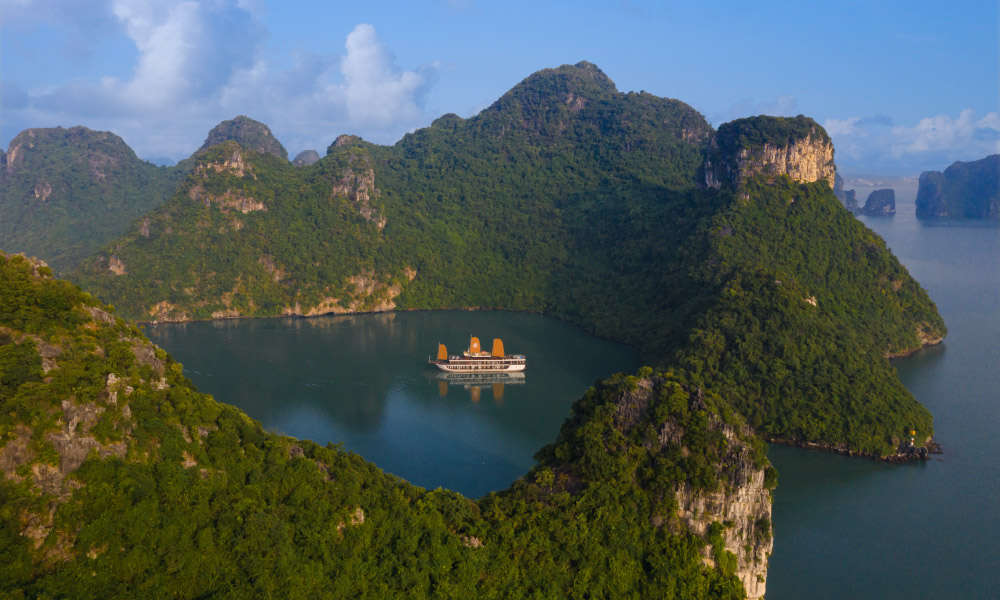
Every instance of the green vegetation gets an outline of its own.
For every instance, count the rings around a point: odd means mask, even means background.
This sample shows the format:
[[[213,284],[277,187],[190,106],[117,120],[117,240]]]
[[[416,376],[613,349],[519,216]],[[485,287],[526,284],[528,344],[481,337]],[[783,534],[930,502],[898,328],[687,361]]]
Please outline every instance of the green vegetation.
[[[696,489],[724,490],[741,483],[742,457],[750,455],[754,469],[765,465],[763,449],[713,395],[700,392],[676,376],[643,370],[644,378],[618,376],[589,391],[554,444],[539,452],[539,465],[508,490],[473,501],[444,490],[427,491],[397,479],[336,446],[323,447],[266,432],[237,409],[195,391],[177,363],[122,320],[113,317],[77,288],[53,279],[23,258],[0,256],[0,504],[0,590],[9,596],[95,598],[139,595],[160,597],[447,598],[623,597],[741,598],[744,590],[733,574],[736,559],[721,547],[718,524],[707,541],[685,532],[673,516],[673,487],[688,481]],[[43,374],[39,354],[54,355],[56,362]],[[707,568],[701,560],[706,551],[716,558],[717,567]],[[726,436],[724,428],[745,432]]]
[[[158,167],[139,159],[120,137],[108,132],[96,132],[82,127],[58,128],[27,129],[10,142],[10,151],[0,161],[0,249],[9,252],[22,252],[45,260],[58,273],[68,272],[84,258],[127,230],[132,222],[169,198],[179,181],[187,172],[183,164],[170,169]]]
[[[131,318],[161,319],[389,308],[495,307],[548,312],[640,348],[649,367],[602,381],[577,402],[557,439],[536,454],[537,465],[510,489],[473,501],[451,492],[412,487],[347,452],[268,433],[240,412],[195,391],[177,363],[91,297],[23,258],[0,256],[0,574],[3,591],[31,596],[424,597],[628,597],[739,598],[745,594],[734,570],[766,552],[772,533],[767,513],[754,513],[737,555],[724,545],[729,524],[684,514],[681,496],[745,490],[752,476],[776,486],[763,441],[749,426],[771,437],[885,456],[910,428],[929,435],[932,419],[901,385],[885,357],[913,350],[946,332],[933,304],[879,239],[845,211],[824,183],[800,184],[773,172],[714,190],[694,186],[713,131],[701,115],[680,101],[622,92],[594,65],[582,63],[535,73],[471,120],[448,114],[389,148],[341,135],[316,164],[294,168],[282,153],[259,151],[261,129],[221,125],[219,143],[196,154],[174,196],[80,266],[73,277]],[[715,145],[785,143],[811,134],[829,139],[812,120],[755,118],[721,127]]]
[[[877,237],[845,212],[824,183],[803,185],[773,174],[718,191],[698,189],[693,184],[712,130],[700,115],[682,103],[641,93],[621,94],[597,67],[584,63],[533,74],[476,117],[466,120],[448,114],[389,148],[342,135],[317,164],[301,168],[228,142],[200,154],[193,173],[174,197],[125,236],[86,262],[75,279],[134,318],[160,319],[400,308],[492,307],[546,312],[577,322],[597,334],[637,345],[647,363],[680,372],[698,385],[714,391],[770,438],[829,445],[880,456],[896,452],[893,440],[916,428],[920,439],[932,432],[931,417],[900,384],[884,356],[908,352],[945,334],[933,303]],[[745,143],[784,143],[806,135],[829,139],[812,119],[760,117],[722,126],[719,133]]]
[[[735,149],[744,148],[757,148],[767,145],[778,147],[784,147],[811,136],[820,141],[828,143],[832,140],[824,129],[811,118],[800,115],[796,117],[772,117],[763,115],[734,120],[720,125],[716,137],[717,147],[721,150],[730,152]]]

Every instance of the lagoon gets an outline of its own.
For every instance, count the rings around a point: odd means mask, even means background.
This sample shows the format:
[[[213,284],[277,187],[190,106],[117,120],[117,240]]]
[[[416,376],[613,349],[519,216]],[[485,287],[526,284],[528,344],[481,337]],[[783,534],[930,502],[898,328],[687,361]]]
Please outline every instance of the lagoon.
[[[541,315],[499,311],[453,310],[385,313],[308,318],[245,319],[148,326],[147,335],[185,365],[185,372],[202,392],[211,393],[217,400],[237,406],[268,429],[321,444],[340,444],[389,472],[426,488],[446,487],[474,498],[506,487],[532,466],[534,452],[554,440],[572,405],[597,380],[616,372],[636,372],[639,354],[629,346],[593,337],[574,325]],[[501,337],[508,352],[527,355],[525,376],[510,383],[497,383],[490,378],[473,382],[446,380],[427,361],[442,341],[454,355],[467,347],[470,335],[478,335],[488,347],[493,337]]]

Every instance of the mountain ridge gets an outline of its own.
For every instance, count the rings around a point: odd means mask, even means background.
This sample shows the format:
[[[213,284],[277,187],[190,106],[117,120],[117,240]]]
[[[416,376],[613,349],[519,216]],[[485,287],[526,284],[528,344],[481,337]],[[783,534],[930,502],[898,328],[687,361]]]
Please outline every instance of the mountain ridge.
[[[683,367],[691,379],[709,388],[720,385],[753,425],[773,438],[825,444],[861,454],[894,456],[902,430],[932,434],[930,415],[902,388],[885,359],[942,339],[946,330],[930,299],[879,239],[839,206],[833,194],[832,145],[823,128],[807,117],[742,119],[716,133],[694,109],[674,100],[617,92],[596,66],[563,66],[527,77],[488,109],[467,120],[448,114],[390,146],[373,145],[354,136],[339,136],[317,164],[296,168],[253,150],[208,150],[178,194],[138,228],[87,262],[77,279],[133,317],[162,321],[261,315],[314,314],[378,310],[482,307],[543,312],[571,320],[600,335],[636,345],[649,365]],[[728,325],[735,318],[756,329],[766,319],[805,323],[821,337],[799,340],[782,329],[759,339],[762,351],[748,355],[741,331]],[[807,375],[776,381],[787,351],[810,370],[832,373],[828,390],[818,392]],[[720,188],[698,189],[698,177],[715,155],[745,161],[716,177]],[[854,376],[879,392],[879,400],[869,404],[852,392]],[[762,388],[754,369],[769,374]],[[778,312],[758,299],[765,297],[782,308]],[[809,152],[796,150],[806,139]],[[731,302],[745,293],[747,303]]]

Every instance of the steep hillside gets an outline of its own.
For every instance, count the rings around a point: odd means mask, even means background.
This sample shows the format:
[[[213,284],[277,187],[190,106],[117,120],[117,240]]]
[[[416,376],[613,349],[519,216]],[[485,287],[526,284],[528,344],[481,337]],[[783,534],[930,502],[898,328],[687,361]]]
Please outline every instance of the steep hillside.
[[[539,465],[506,491],[473,501],[446,490],[427,491],[385,474],[354,454],[269,433],[236,409],[195,391],[177,362],[76,287],[51,278],[48,268],[20,257],[0,254],[0,551],[0,591],[11,596],[94,598],[120,597],[359,598],[412,597],[632,597],[742,598],[745,582],[753,598],[763,594],[766,558],[771,546],[769,489],[775,484],[761,444],[719,398],[668,374],[613,377],[579,401],[556,442],[539,453]]]
[[[26,129],[12,140],[6,154],[0,154],[0,248],[9,252],[24,252],[45,259],[57,273],[70,270],[81,260],[126,231],[131,222],[165,201],[183,175],[183,167],[171,169],[160,168],[139,159],[121,138],[112,133],[93,131],[83,127],[57,128]]]
[[[932,302],[880,240],[842,208],[833,193],[833,147],[824,130],[809,118],[754,117],[723,125],[715,135],[701,116],[683,103],[646,94],[621,94],[596,66],[584,63],[535,73],[471,120],[448,114],[389,148],[341,135],[318,163],[302,168],[229,142],[199,153],[197,166],[178,194],[124,236],[87,261],[76,277],[85,287],[135,318],[158,320],[420,308],[489,307],[542,311],[572,320],[598,334],[637,345],[648,364],[668,368],[717,393],[772,438],[880,456],[894,456],[911,429],[924,441],[932,432],[930,415],[903,389],[886,359],[941,340],[946,330]]]

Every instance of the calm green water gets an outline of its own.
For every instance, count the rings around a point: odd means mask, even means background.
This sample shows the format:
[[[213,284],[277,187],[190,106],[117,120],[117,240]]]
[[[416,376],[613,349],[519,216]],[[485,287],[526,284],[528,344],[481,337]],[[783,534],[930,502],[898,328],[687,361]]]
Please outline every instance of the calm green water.
[[[192,369],[187,373],[201,389],[240,407],[269,428],[322,443],[339,442],[389,471],[425,487],[444,486],[474,497],[508,485],[531,466],[533,453],[555,436],[573,401],[595,380],[617,371],[635,371],[638,359],[630,348],[590,337],[572,325],[539,316],[505,312],[442,311],[307,319],[242,320],[152,327],[149,336]],[[899,198],[895,218],[864,218],[930,293],[951,330],[944,344],[894,362],[905,385],[935,416],[936,437],[946,453],[927,463],[896,466],[776,446],[769,453],[781,476],[774,500],[775,544],[769,571],[767,599],[994,599],[1000,594],[1000,228],[954,224],[928,225],[916,221],[911,199]],[[522,384],[472,386],[442,384],[424,361],[441,340],[454,352],[465,348],[469,334],[503,338],[508,352],[526,353],[530,365]]]
[[[942,345],[893,362],[906,386],[934,415],[936,437],[945,453],[929,463],[893,466],[773,445],[769,455],[780,474],[773,507],[775,542],[767,584],[767,600],[814,599],[1000,599],[1000,228],[953,223],[929,225],[916,221],[911,197],[908,203],[897,203],[897,217],[861,219],[882,236],[914,277],[927,289],[947,323],[950,333]]]
[[[638,368],[636,351],[626,346],[592,337],[573,325],[537,315],[497,311],[437,311],[312,318],[233,320],[148,327],[148,336],[187,366],[186,373],[202,391],[211,393],[220,401],[236,405],[271,430],[321,443],[339,443],[388,471],[426,488],[446,487],[474,497],[506,487],[533,465],[532,454],[554,439],[571,406],[596,380],[618,371],[634,372]],[[521,381],[504,384],[451,382],[436,378],[439,371],[425,362],[441,341],[455,354],[466,348],[470,334],[478,335],[488,347],[493,337],[502,338],[507,352],[527,355],[529,365]]]

